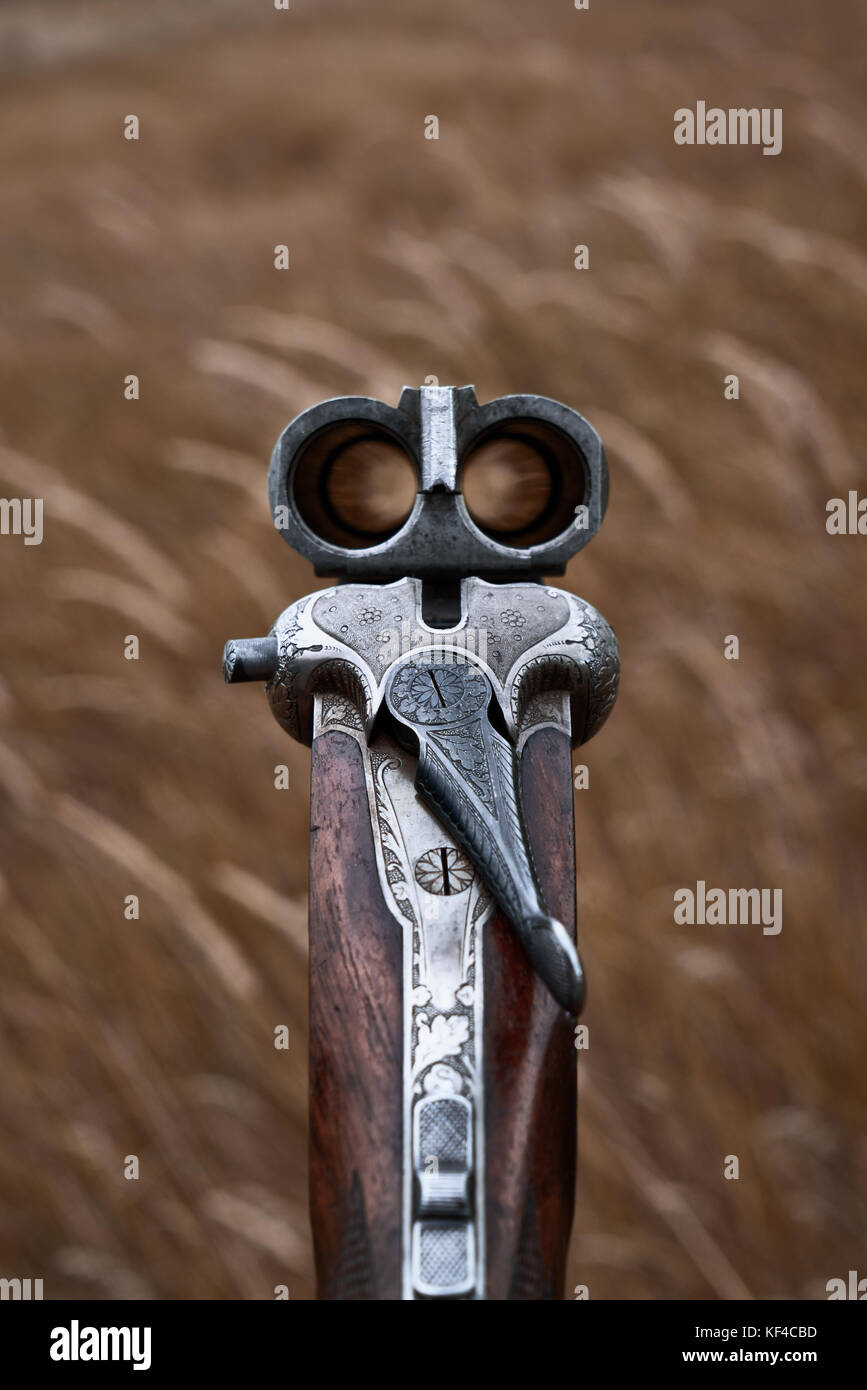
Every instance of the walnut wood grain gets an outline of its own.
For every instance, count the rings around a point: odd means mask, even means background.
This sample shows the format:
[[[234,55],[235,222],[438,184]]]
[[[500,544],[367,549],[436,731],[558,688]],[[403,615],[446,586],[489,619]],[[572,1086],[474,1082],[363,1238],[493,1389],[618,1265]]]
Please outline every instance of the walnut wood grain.
[[[400,1299],[402,1066],[401,929],[384,904],[378,879],[361,751],[350,735],[332,730],[312,742],[310,885],[310,1203],[319,1299],[340,1300]]]
[[[530,970],[520,946],[504,917],[497,915],[486,927],[484,947],[485,1029],[487,1299],[492,1300],[550,1300],[564,1297],[565,1266],[574,1206],[577,1102],[574,1022],[559,1008],[537,975]],[[565,734],[551,727],[536,731],[526,743],[521,761],[522,800],[538,876],[550,910],[575,936],[575,870],[571,751]]]

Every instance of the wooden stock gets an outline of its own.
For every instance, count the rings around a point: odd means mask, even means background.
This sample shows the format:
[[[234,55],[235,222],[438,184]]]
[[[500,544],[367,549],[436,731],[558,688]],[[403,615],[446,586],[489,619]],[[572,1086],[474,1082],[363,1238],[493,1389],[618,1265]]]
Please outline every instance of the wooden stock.
[[[539,1300],[563,1298],[566,1257],[573,1214],[576,1153],[576,1057],[573,1024],[529,966],[515,934],[500,914],[484,928],[485,1026],[487,1300]],[[537,872],[550,911],[575,935],[575,864],[571,750],[565,734],[547,727],[529,737],[521,761],[522,800]]]
[[[315,738],[312,751],[310,911],[310,1199],[319,1299],[396,1300],[401,1298],[402,1033],[401,993],[402,953],[401,928],[384,903],[378,878],[361,753],[351,736],[334,729]],[[573,1211],[576,1129],[574,1026],[530,969],[509,924],[497,915],[484,927],[486,1136],[486,1297],[490,1300],[562,1299],[566,1254]],[[526,743],[521,764],[522,793],[538,874],[551,911],[574,932],[575,904],[571,755],[566,735],[551,728],[538,730]]]
[[[319,1299],[386,1300],[401,1298],[402,1030],[401,1000],[402,930],[384,903],[377,872],[361,751],[352,736],[336,730],[315,737],[312,747],[309,955],[310,983],[310,1203]]]

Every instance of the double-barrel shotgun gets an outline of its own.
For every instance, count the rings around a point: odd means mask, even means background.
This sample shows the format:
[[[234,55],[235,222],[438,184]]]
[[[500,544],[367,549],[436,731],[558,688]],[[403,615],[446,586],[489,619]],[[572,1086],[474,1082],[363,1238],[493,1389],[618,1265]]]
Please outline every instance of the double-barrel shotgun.
[[[278,724],[312,749],[309,920],[310,1209],[320,1300],[545,1300],[562,1298],[574,1199],[577,1106],[575,1026],[585,987],[575,944],[575,865],[571,751],[598,731],[615,701],[620,666],[615,635],[593,606],[546,583],[597,532],[607,504],[607,467],[601,440],[582,415],[536,394],[500,397],[480,407],[472,386],[403,388],[397,408],[364,396],[328,400],[300,414],[281,434],[270,465],[269,494],[275,525],[289,545],[337,583],[290,604],[263,638],[230,641],[223,656],[226,682],[262,681]],[[396,458],[412,473],[406,512],[385,518],[371,503],[370,461]],[[386,472],[386,504],[397,503],[400,489]]]

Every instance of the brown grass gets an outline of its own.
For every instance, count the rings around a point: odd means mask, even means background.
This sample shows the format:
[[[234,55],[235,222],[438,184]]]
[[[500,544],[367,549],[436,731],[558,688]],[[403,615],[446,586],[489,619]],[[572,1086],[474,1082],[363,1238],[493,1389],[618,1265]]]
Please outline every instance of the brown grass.
[[[47,1297],[267,1298],[285,1281],[297,1299],[313,1293],[305,1210],[306,992],[298,905],[305,892],[308,754],[284,738],[256,693],[223,689],[218,658],[225,637],[256,632],[317,581],[270,528],[263,485],[271,444],[292,414],[326,395],[369,391],[395,401],[402,383],[474,381],[481,398],[536,390],[582,408],[610,442],[613,502],[603,531],[565,580],[604,612],[620,634],[625,677],[618,711],[587,755],[592,785],[577,798],[583,956],[590,976],[590,1051],[583,1055],[579,1203],[569,1275],[599,1298],[823,1297],[826,1280],[864,1266],[865,1240],[864,539],[826,536],[825,500],[863,483],[865,257],[856,237],[867,210],[855,4],[788,0],[532,7],[516,2],[296,6],[287,15],[240,3],[52,2],[4,6],[0,23],[4,147],[0,493],[45,497],[45,543],[0,542],[4,587],[0,746],[3,863],[0,1274],[44,1277]],[[697,100],[784,107],[784,153],[675,147],[672,111]],[[674,926],[671,892],[696,882],[784,889],[784,931]],[[741,400],[723,400],[725,372],[741,374]],[[123,376],[140,374],[141,401],[123,401]],[[590,272],[571,269],[577,242],[591,246]],[[273,270],[273,246],[290,245],[291,271]],[[143,122],[138,144],[120,137],[129,112]],[[124,1181],[124,1155],[140,1155],[141,1180]],[[740,1181],[722,1179],[724,1155],[740,1156]],[[141,636],[141,660],[122,659],[127,633]],[[440,116],[440,142],[422,139],[426,114]],[[740,662],[721,657],[728,633],[740,635]],[[273,767],[289,765],[291,790],[274,790]],[[124,897],[140,895],[141,920],[124,920]],[[290,1052],[272,1047],[277,1024],[290,1025]]]

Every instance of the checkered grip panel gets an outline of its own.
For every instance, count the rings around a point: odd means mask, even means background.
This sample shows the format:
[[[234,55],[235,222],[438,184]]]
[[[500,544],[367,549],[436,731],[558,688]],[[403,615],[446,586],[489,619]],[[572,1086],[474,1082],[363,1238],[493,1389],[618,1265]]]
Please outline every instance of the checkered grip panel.
[[[445,1289],[466,1284],[470,1274],[469,1257],[469,1229],[466,1224],[430,1224],[423,1227],[420,1234],[420,1277],[426,1286]]]

